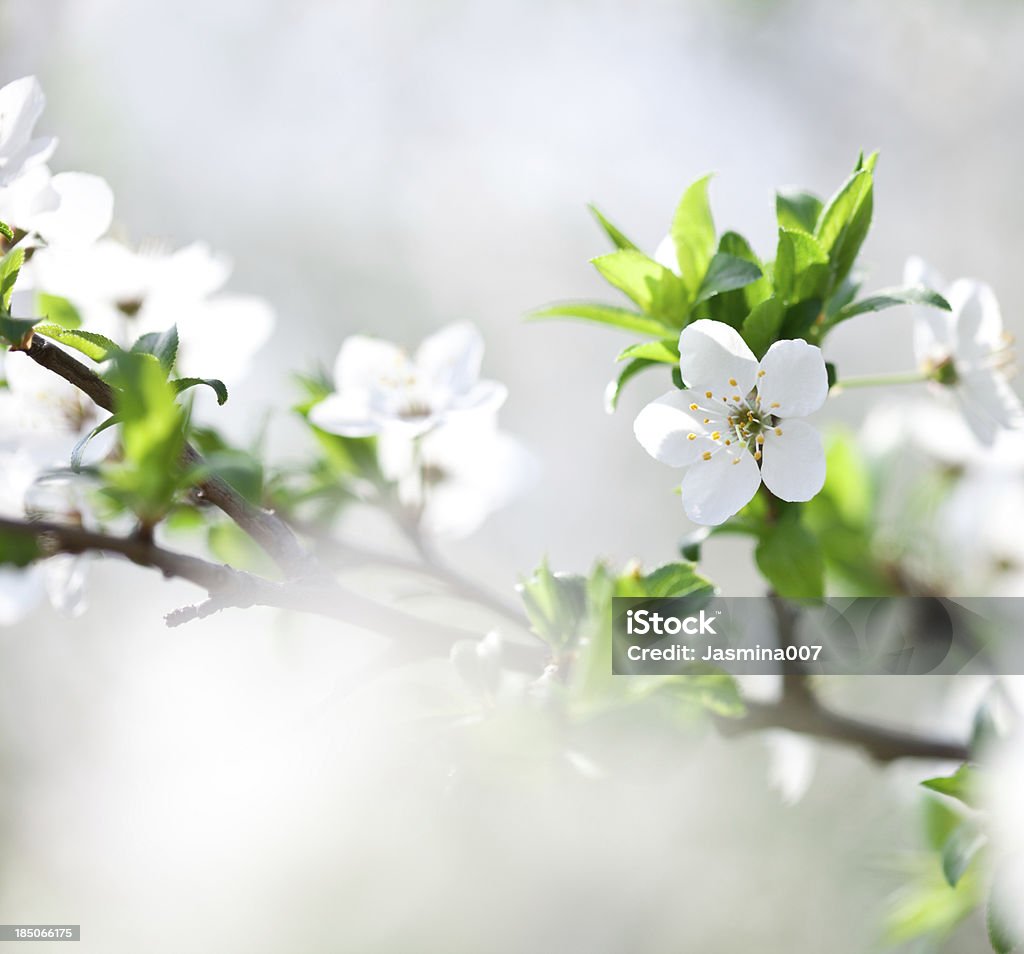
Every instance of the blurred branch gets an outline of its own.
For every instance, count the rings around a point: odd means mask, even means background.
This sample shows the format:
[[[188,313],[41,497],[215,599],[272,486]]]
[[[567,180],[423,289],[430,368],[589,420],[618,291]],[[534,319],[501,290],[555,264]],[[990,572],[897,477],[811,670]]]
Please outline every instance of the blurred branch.
[[[959,742],[892,729],[838,714],[824,706],[818,699],[806,674],[788,669],[784,672],[781,698],[775,703],[748,702],[746,715],[738,719],[721,719],[718,723],[723,735],[736,735],[768,729],[778,728],[859,748],[877,762],[888,763],[906,758],[967,761],[970,756],[968,746]],[[772,593],[770,600],[776,620],[779,643],[783,647],[793,644],[798,611],[794,605]]]
[[[223,609],[259,606],[297,611],[326,617],[404,641],[403,655],[408,659],[447,653],[456,641],[479,639],[479,634],[427,620],[381,605],[331,582],[274,581],[187,554],[168,550],[143,537],[117,537],[64,524],[0,518],[0,532],[34,539],[45,556],[94,552],[116,555],[144,567],[158,569],[166,578],[181,578],[204,588],[210,598],[197,605],[174,611],[166,619],[171,627],[211,615]],[[506,642],[502,657],[513,667],[533,673],[544,664],[541,648]]]

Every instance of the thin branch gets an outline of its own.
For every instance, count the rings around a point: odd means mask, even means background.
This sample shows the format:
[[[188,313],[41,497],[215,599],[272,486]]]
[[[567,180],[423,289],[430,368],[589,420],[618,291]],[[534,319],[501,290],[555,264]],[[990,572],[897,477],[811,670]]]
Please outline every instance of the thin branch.
[[[210,598],[196,606],[171,614],[168,622],[175,625],[208,616],[223,609],[262,606],[314,614],[393,637],[414,636],[406,641],[405,657],[422,658],[447,653],[457,641],[480,639],[478,633],[430,621],[378,603],[331,582],[270,581],[244,571],[166,549],[141,537],[117,537],[65,524],[39,521],[22,521],[0,518],[0,532],[35,539],[44,555],[96,552],[119,556],[140,566],[158,569],[166,578],[181,578],[202,587]],[[536,673],[544,662],[541,648],[518,643],[505,642],[502,659],[512,668]]]
[[[895,730],[836,713],[824,706],[818,699],[806,674],[787,666],[784,673],[781,698],[775,703],[747,703],[747,713],[739,719],[722,719],[717,722],[723,734],[734,735],[774,728],[778,728],[859,748],[876,761],[886,763],[906,758],[916,758],[957,761],[967,761],[970,755],[968,747],[960,742]],[[775,618],[780,647],[793,646],[798,610],[794,605],[772,593],[769,598]]]
[[[253,505],[218,476],[212,476],[198,485],[197,492],[201,497],[219,508],[233,520],[267,552],[290,577],[317,576],[318,568],[287,525],[274,514]],[[92,370],[62,349],[52,344],[39,335],[33,335],[24,353],[38,364],[52,371],[82,391],[100,407],[111,412],[116,410],[115,390]],[[192,467],[202,463],[202,457],[194,447],[186,445],[182,455],[183,466]]]

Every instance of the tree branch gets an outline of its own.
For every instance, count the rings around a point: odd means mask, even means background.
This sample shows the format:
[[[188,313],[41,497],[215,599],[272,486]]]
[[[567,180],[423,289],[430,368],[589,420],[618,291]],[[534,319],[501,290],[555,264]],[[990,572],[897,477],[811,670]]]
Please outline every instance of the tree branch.
[[[233,520],[267,552],[289,577],[316,577],[320,572],[313,558],[306,552],[288,526],[274,514],[251,504],[220,477],[212,476],[198,485],[197,494],[220,509]],[[116,410],[115,390],[92,370],[62,349],[35,334],[23,352],[38,364],[52,371],[86,394],[100,407],[111,412]],[[187,443],[182,455],[182,465],[192,467],[202,463],[203,458],[195,448]]]
[[[39,521],[22,521],[0,518],[0,532],[34,539],[45,556],[97,552],[118,556],[144,567],[158,569],[166,578],[181,578],[202,587],[210,598],[200,605],[171,614],[168,621],[173,626],[229,608],[260,606],[310,613],[354,625],[393,638],[409,637],[404,644],[406,658],[420,658],[447,653],[457,641],[480,639],[479,633],[429,621],[377,603],[329,581],[293,581],[277,582],[190,555],[164,549],[150,540],[138,537],[117,537],[65,524]],[[503,661],[513,668],[536,673],[544,663],[542,647],[508,642],[503,646]]]

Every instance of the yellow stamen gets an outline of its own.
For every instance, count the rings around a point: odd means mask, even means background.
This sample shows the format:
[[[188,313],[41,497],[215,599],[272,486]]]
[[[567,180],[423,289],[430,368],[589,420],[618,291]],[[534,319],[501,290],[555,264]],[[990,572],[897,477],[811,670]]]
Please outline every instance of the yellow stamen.
[[[690,433],[687,435],[687,439],[692,441],[696,439],[696,434],[694,433]]]
[[[761,460],[762,456],[762,452],[759,450],[753,454],[755,460],[757,461]]]
[[[737,383],[736,379],[730,377],[729,381],[729,385],[732,387],[736,387]]]
[[[707,391],[706,390],[705,395],[708,398],[712,398],[712,396],[713,396],[711,391]]]
[[[764,444],[765,440],[764,436],[762,435],[758,435],[756,439],[756,443],[760,445],[760,444]]]
[[[691,403],[689,407],[690,407],[691,410],[698,410],[698,404],[695,403]]]
[[[775,428],[774,429],[774,433],[778,436],[782,436],[782,429],[778,427],[777,427]]]
[[[721,435],[719,431],[713,431],[711,435],[711,438],[716,441],[720,439]]]
[[[779,402],[774,402],[769,406],[774,409],[777,408],[781,406]]]
[[[766,372],[763,370],[759,370],[757,376],[760,378],[764,376],[765,376]]]
[[[707,451],[705,452],[704,452],[702,456],[703,460],[707,461],[711,459],[711,452]]]

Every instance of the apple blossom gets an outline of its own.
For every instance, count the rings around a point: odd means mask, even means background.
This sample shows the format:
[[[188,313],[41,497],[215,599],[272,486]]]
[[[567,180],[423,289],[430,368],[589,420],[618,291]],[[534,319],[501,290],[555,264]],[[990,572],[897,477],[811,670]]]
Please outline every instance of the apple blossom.
[[[703,319],[688,325],[680,334],[680,371],[689,388],[671,391],[646,406],[635,419],[634,432],[639,442],[653,457],[671,466],[688,468],[682,482],[682,501],[688,517],[698,524],[720,524],[750,501],[762,481],[773,494],[786,501],[807,501],[819,492],[825,479],[825,460],[820,437],[814,429],[799,419],[821,408],[828,391],[827,375],[820,349],[801,340],[775,341],[759,363],[737,331],[724,323]]]
[[[959,279],[946,288],[945,295],[951,306],[950,312],[927,308],[915,308],[914,346],[918,364],[939,386],[951,392],[962,414],[978,439],[987,444],[992,443],[1000,429],[1024,425],[1024,406],[1009,384],[1013,361],[1012,338],[1005,330],[998,302],[989,285],[968,279]],[[946,286],[941,277],[920,258],[913,257],[906,263],[904,279],[907,284],[941,289]]]
[[[470,411],[498,410],[508,393],[503,385],[479,379],[484,344],[479,331],[468,322],[449,325],[425,339],[412,357],[391,342],[362,335],[350,337],[342,345],[334,365],[335,392],[311,409],[310,419],[315,425],[329,432],[351,437],[375,435],[388,430],[400,430],[408,435],[425,433],[449,419]]]
[[[33,130],[45,106],[45,97],[37,80],[30,76],[13,81],[0,89],[0,187],[7,187],[33,165],[45,163],[56,148],[57,140],[53,137],[32,138]]]

